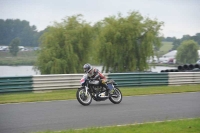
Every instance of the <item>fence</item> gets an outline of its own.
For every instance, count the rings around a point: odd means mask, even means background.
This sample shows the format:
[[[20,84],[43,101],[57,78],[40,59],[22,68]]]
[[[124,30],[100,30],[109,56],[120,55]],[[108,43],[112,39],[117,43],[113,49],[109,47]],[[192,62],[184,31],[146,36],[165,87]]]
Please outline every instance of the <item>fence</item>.
[[[76,88],[80,87],[80,80],[83,76],[83,74],[59,74],[57,75],[41,75],[33,76],[33,82],[32,87],[33,85],[33,90],[42,90],[57,89],[61,89]]]
[[[22,77],[0,77],[0,93],[5,92],[9,92],[24,91],[32,91],[32,77],[30,76],[24,76]]]
[[[65,89],[70,89],[68,88],[75,89],[79,87],[80,87],[80,79],[82,78],[83,74],[55,74],[51,75],[38,75],[32,76],[10,77],[0,77],[0,93],[9,92],[13,92],[32,91],[46,90]],[[172,72],[152,73],[148,72],[150,73],[107,73],[105,74],[108,79],[112,79],[115,80],[119,87],[128,87],[145,86],[172,85],[193,84],[200,84],[200,72]]]
[[[117,82],[118,86],[123,86],[121,87],[130,86],[150,86],[154,85],[152,86],[161,85],[168,85],[168,73],[112,73],[108,75],[109,78],[115,80]]]
[[[200,84],[200,72],[181,72],[183,73],[178,72],[174,73],[174,72],[172,73],[168,73],[169,78],[168,79],[168,85],[175,85],[190,84]]]

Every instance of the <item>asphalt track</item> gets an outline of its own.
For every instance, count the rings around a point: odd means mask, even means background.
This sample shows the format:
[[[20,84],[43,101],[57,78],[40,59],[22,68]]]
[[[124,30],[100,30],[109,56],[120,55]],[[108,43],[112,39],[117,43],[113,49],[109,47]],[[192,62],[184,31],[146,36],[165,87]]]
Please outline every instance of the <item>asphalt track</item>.
[[[30,103],[10,104],[0,105],[0,133],[13,133],[32,132],[52,130],[56,130],[77,129],[90,127],[119,125],[139,123],[146,122],[161,121],[168,120],[190,118],[195,118],[200,117],[200,92],[195,93],[186,93],[174,94],[156,95],[142,96],[124,97],[121,103],[117,105],[113,104],[108,100],[103,102],[99,102],[93,101],[90,106],[83,106],[79,104],[77,100],[59,101]]]

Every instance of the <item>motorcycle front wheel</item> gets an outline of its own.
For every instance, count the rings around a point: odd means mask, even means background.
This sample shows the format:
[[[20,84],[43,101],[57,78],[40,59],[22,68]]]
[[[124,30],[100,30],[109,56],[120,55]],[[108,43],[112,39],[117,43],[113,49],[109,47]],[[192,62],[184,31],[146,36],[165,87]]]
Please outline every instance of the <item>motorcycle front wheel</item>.
[[[84,88],[80,88],[82,89],[78,89],[76,95],[77,99],[79,102],[81,104],[85,106],[90,105],[91,101],[92,103],[92,98],[90,93],[88,92],[87,91],[87,95]]]
[[[109,98],[110,101],[115,104],[119,104],[122,100],[122,94],[120,90],[117,88],[115,88],[111,91],[113,91],[110,97]]]

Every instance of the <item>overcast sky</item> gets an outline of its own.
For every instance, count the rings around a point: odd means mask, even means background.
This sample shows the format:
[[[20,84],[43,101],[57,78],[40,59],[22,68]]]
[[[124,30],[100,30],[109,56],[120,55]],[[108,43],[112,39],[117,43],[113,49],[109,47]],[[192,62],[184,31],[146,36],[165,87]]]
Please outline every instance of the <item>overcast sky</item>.
[[[165,37],[169,36],[171,37],[176,36],[174,37],[180,38],[184,35],[188,34],[193,35],[200,32],[200,0],[0,0],[0,19],[15,19],[26,20],[30,22],[30,25],[35,25],[39,31],[45,29],[49,25],[53,25],[53,21],[60,22],[67,16],[70,16],[80,14],[84,15],[84,19],[88,22],[92,22],[93,23],[102,20],[106,17],[113,15],[117,15],[120,11],[125,17],[129,11],[139,11],[143,16],[147,16],[152,19],[156,18],[160,21],[162,21],[166,24],[162,27],[163,31],[162,32]]]

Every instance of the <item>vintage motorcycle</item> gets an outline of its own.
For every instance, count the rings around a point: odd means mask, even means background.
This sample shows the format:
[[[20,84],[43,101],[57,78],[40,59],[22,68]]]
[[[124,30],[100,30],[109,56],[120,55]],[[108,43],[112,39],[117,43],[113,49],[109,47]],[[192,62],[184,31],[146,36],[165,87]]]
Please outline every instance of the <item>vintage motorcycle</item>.
[[[113,103],[115,104],[119,104],[122,100],[122,94],[120,90],[116,87],[116,84],[114,80],[107,81],[106,84],[110,90],[110,92],[108,96],[104,95],[106,94],[106,88],[100,85],[100,81],[98,80],[93,80],[87,79],[87,77],[85,74],[81,80],[81,85],[83,85],[79,88],[78,89],[76,95],[77,99],[79,102],[81,104],[85,106],[90,105],[93,98],[96,101],[104,101],[108,99]]]

